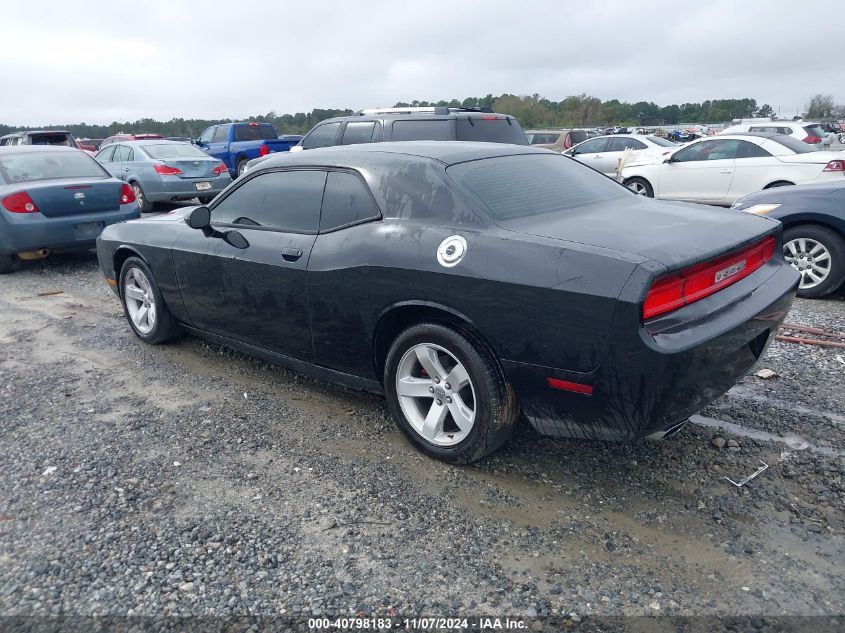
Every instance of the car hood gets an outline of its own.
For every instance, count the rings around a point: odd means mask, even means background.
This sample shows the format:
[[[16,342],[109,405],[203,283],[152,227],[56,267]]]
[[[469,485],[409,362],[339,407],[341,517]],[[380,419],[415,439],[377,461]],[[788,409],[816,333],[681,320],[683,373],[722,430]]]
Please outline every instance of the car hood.
[[[180,207],[166,213],[145,216],[134,220],[129,221],[129,223],[169,223],[181,221],[198,205],[192,205],[194,206]]]
[[[733,210],[703,205],[651,200],[633,196],[630,201],[616,201],[559,212],[539,215],[499,222],[499,226],[507,230],[523,234],[580,243],[627,253],[650,259],[673,269],[714,257],[776,230],[779,224],[773,220]]]

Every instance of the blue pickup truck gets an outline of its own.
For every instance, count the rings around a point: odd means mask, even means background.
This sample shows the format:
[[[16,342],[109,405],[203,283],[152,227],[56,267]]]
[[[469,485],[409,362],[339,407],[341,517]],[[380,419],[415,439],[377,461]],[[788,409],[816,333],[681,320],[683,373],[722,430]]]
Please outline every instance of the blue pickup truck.
[[[224,162],[233,178],[241,175],[248,161],[271,153],[288,151],[301,140],[302,136],[290,135],[279,137],[272,124],[255,122],[216,124],[206,129],[196,142],[197,146],[211,156]]]

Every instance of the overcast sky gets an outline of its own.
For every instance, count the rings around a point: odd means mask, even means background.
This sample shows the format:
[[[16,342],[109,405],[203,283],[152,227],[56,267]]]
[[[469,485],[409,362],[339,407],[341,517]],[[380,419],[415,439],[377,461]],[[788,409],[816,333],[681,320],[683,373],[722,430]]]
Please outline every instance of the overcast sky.
[[[403,100],[539,93],[555,101],[581,92],[607,99],[652,101],[660,105],[724,98],[751,97],[790,117],[816,93],[833,94],[838,103],[845,100],[845,66],[842,47],[842,9],[839,1],[635,0],[588,2],[543,0],[518,2],[494,0],[324,2],[306,1],[135,1],[0,0],[0,84],[3,88],[0,122],[10,124],[106,123],[141,118],[237,118],[269,112],[291,113],[315,108],[385,106]]]

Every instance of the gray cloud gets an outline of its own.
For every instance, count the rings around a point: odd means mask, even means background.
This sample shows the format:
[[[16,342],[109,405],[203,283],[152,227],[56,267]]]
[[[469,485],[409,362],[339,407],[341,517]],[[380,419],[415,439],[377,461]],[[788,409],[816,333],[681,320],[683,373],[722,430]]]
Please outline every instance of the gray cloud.
[[[661,105],[724,98],[752,97],[791,116],[817,91],[844,99],[845,72],[835,43],[840,33],[829,1],[811,0],[802,3],[717,0],[706,3],[652,0],[581,3],[546,0],[518,3],[497,0],[437,2],[315,2],[203,1],[72,3],[59,0],[4,5],[3,28],[0,38],[0,84],[5,88],[0,122],[27,125],[77,122],[100,123],[141,118],[235,118],[258,113],[307,111],[315,107],[364,107],[414,99],[460,98],[490,93],[541,94],[555,100],[583,92],[605,99],[653,101]]]

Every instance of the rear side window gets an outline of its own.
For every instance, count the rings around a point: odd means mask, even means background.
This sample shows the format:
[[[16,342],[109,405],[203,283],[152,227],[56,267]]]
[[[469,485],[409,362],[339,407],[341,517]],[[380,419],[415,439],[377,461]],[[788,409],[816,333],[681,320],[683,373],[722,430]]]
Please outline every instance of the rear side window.
[[[341,144],[345,145],[365,143],[371,143],[375,127],[375,121],[367,122],[353,122],[347,123]]]
[[[256,125],[243,125],[235,127],[234,140],[239,141],[269,140],[278,138],[270,126]]]
[[[623,151],[627,148],[634,150],[639,150],[646,149],[646,145],[639,140],[628,137],[613,137],[610,141],[607,151],[612,152],[619,152]]]
[[[555,155],[519,155],[480,160],[457,164],[447,168],[447,173],[461,186],[473,193],[484,205],[492,218],[499,221],[546,213],[561,212],[591,204],[620,199],[628,199],[631,195],[624,188],[597,172],[563,156]]]
[[[320,231],[323,232],[365,220],[377,218],[380,214],[367,187],[360,178],[352,174],[344,172],[330,172],[327,179],[320,220]]]
[[[241,225],[245,228],[260,227],[295,233],[315,233],[319,225],[321,204],[326,178],[326,171],[295,171],[262,173],[246,181],[211,210],[212,221],[217,223]]]
[[[525,134],[517,122],[513,119],[502,117],[489,118],[482,117],[457,117],[456,122],[456,140],[506,143],[524,145],[528,144]],[[496,115],[488,115],[492,117]]]
[[[78,151],[50,151],[7,154],[0,155],[0,173],[6,183],[14,183],[53,179],[70,178],[104,178],[110,176],[91,156],[84,152]]]
[[[451,132],[452,128],[450,120],[402,120],[393,122],[391,140],[396,141],[427,140],[442,141],[449,140],[453,140]]]
[[[313,129],[305,138],[302,143],[303,149],[311,149],[332,146],[340,126],[338,122],[321,125]]]

